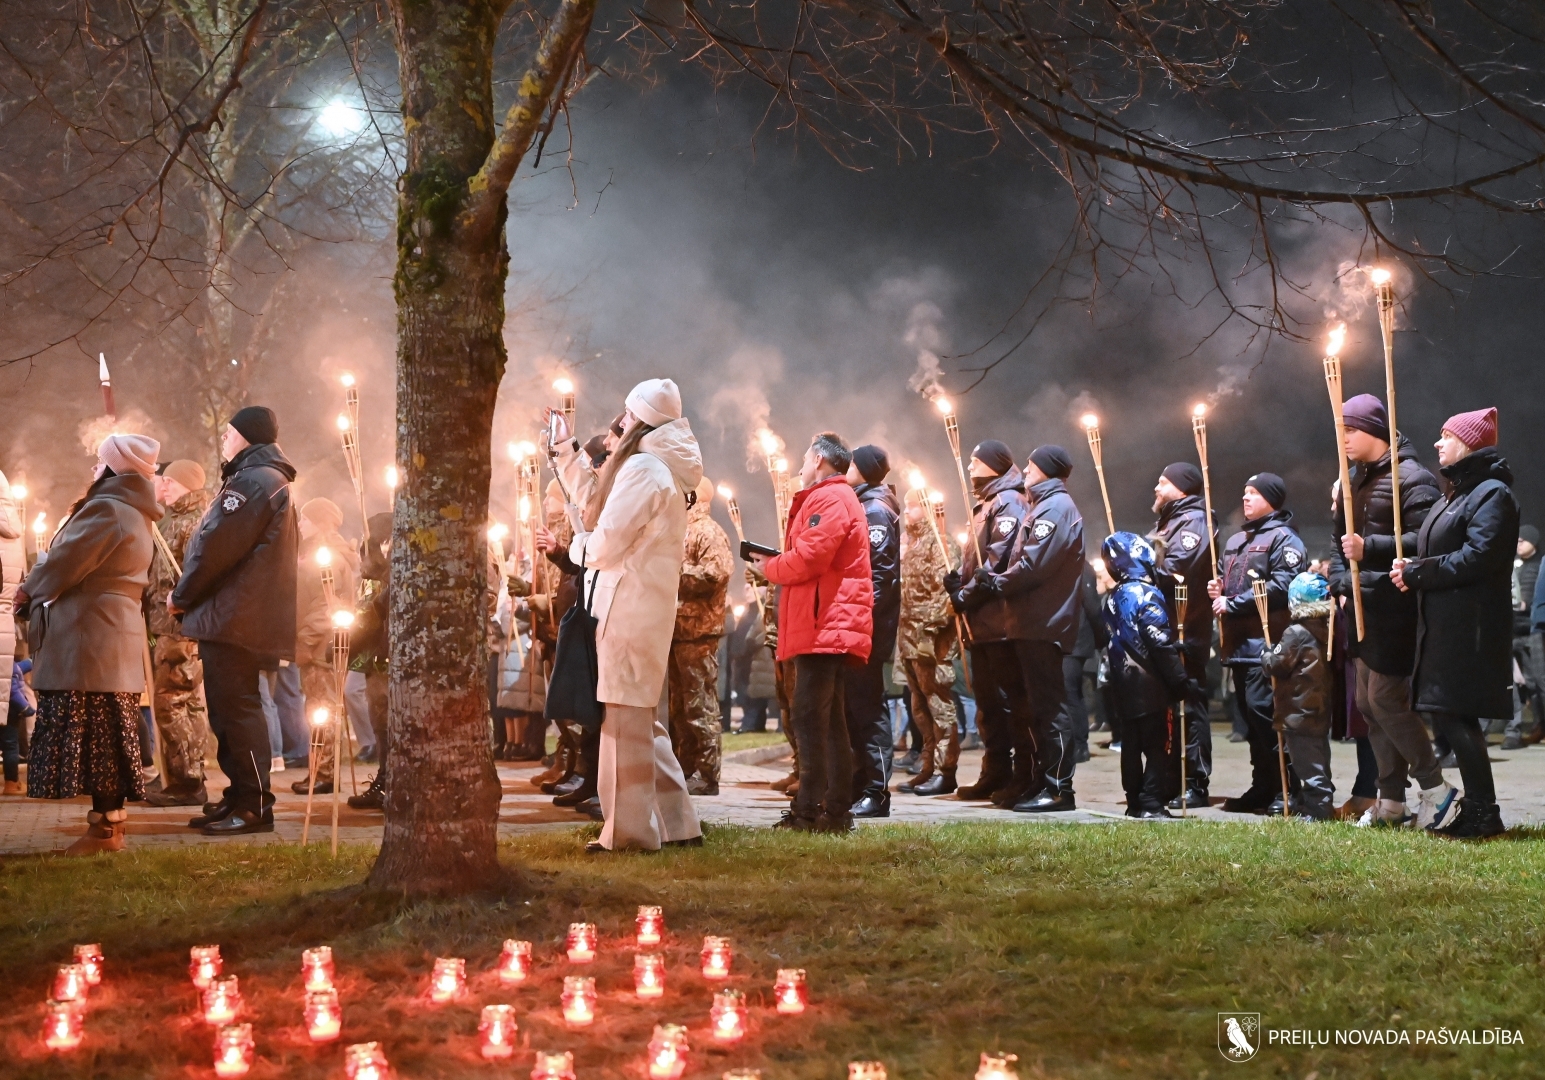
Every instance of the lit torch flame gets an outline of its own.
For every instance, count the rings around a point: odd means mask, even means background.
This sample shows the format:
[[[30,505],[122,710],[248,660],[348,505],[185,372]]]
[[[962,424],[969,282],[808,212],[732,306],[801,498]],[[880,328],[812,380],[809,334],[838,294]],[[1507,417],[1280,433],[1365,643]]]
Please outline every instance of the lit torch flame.
[[[735,497],[733,491],[728,485],[720,484],[716,489],[719,496],[727,501],[731,500]]]
[[[356,377],[351,373],[345,373],[340,376],[340,382],[343,387],[348,388],[353,388],[356,384]]]
[[[346,629],[352,627],[355,621],[355,616],[353,612],[345,609],[333,613],[331,620],[334,627],[340,629]]]
[[[1346,324],[1338,324],[1328,333],[1326,345],[1326,355],[1330,357],[1338,356],[1344,344],[1347,332]]]
[[[1392,275],[1388,269],[1381,267],[1372,269],[1369,275],[1371,282],[1375,285],[1384,285],[1391,281]]]
[[[389,465],[385,468],[384,475],[385,483],[389,490],[394,490],[400,484],[400,475],[397,466],[393,465]]]
[[[1207,415],[1208,409],[1207,405],[1199,403],[1192,409],[1192,415],[1197,418],[1203,418]]]
[[[923,475],[919,469],[911,469],[908,474],[908,483],[910,488],[914,490],[922,490],[926,488],[926,482]]]
[[[1087,430],[1097,428],[1099,424],[1098,416],[1092,413],[1087,413],[1081,419],[1082,426]]]
[[[568,377],[559,377],[553,382],[552,386],[553,390],[562,395],[569,395],[574,393],[575,385]]]
[[[340,413],[337,417],[335,422],[337,427],[340,432],[346,432],[350,430],[351,426],[351,422],[349,418],[346,414]]]
[[[941,415],[948,416],[953,412],[953,406],[951,402],[947,397],[941,396],[934,399],[934,404]]]
[[[502,523],[496,522],[488,527],[487,534],[489,542],[497,544],[501,542],[508,534],[508,528]]]

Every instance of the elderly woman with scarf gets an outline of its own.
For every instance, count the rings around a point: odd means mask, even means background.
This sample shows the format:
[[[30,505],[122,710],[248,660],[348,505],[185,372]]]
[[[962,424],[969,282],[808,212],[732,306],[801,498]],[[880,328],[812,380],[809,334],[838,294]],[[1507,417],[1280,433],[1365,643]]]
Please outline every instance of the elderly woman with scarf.
[[[585,502],[569,551],[573,564],[584,569],[582,598],[596,621],[598,680],[596,698],[604,707],[597,785],[605,822],[600,838],[586,848],[593,852],[701,843],[701,830],[661,715],[684,549],[689,499],[702,477],[701,455],[673,381],[654,379],[639,383],[626,397],[622,439],[598,473],[591,474],[579,457],[579,445],[560,427],[559,465],[572,496]]]
[[[151,529],[162,516],[153,485],[159,442],[140,435],[111,435],[101,443],[94,480],[17,592],[17,608],[30,614],[29,635],[34,655],[33,685],[38,697],[38,715],[29,761],[28,796],[63,800],[85,793],[93,797],[86,833],[66,850],[67,855],[122,850],[126,825],[125,801],[145,798],[145,784],[140,771],[139,700],[146,687],[146,638],[141,606],[154,551]]]

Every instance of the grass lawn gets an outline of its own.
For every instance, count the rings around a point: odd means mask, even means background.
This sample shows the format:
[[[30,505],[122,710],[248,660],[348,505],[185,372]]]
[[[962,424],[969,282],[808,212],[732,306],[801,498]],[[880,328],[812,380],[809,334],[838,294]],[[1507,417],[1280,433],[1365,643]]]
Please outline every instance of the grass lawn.
[[[722,738],[722,749],[724,753],[776,745],[788,746],[787,740],[783,733],[778,731],[768,732],[725,733]]]
[[[583,857],[576,833],[543,833],[506,846],[505,858],[523,874],[506,897],[410,904],[357,889],[372,855],[356,848],[332,863],[324,846],[149,848],[110,859],[15,858],[0,865],[0,1076],[9,1077],[210,1077],[210,1031],[195,1019],[186,970],[189,945],[218,941],[229,973],[240,974],[260,1053],[254,1079],[342,1077],[340,1044],[313,1050],[299,1025],[299,950],[315,943],[333,944],[345,1008],[344,1042],[381,1040],[402,1079],[528,1075],[529,1051],[505,1065],[483,1064],[475,1048],[478,1005],[509,1000],[531,1049],[573,1049],[579,1078],[643,1078],[642,1053],[654,1022],[686,1022],[694,1033],[690,1077],[713,1078],[731,1066],[762,1067],[766,1078],[842,1078],[848,1059],[881,1058],[895,1080],[971,1078],[981,1049],[1016,1051],[1022,1077],[1477,1077],[1545,1075],[1544,837],[1536,834],[1474,847],[1406,834],[1270,823],[1196,827],[981,825],[868,828],[852,839],[715,828],[704,848],[651,856]],[[1261,1012],[1265,1028],[1402,1030],[1503,1028],[1523,1031],[1523,1047],[1263,1046],[1250,1064],[1226,1063],[1215,1046],[1218,1011]],[[103,943],[109,972],[88,1013],[86,1045],[67,1055],[48,1055],[36,1037],[52,968],[85,940]],[[710,987],[695,970],[702,934],[730,934],[737,945],[733,980],[755,1006],[748,1040],[726,1051],[706,1039]],[[562,933],[576,919],[599,923],[603,955],[589,970],[602,992],[597,1023],[587,1031],[565,1031],[558,1010]],[[667,995],[658,1003],[633,1000],[629,935],[638,903],[664,904],[670,929]],[[467,1003],[433,1007],[422,996],[435,956],[465,956],[472,990]],[[537,973],[524,988],[501,989],[490,971],[506,936],[536,941]],[[804,1016],[778,1017],[769,1006],[777,966],[806,967],[814,1005]]]

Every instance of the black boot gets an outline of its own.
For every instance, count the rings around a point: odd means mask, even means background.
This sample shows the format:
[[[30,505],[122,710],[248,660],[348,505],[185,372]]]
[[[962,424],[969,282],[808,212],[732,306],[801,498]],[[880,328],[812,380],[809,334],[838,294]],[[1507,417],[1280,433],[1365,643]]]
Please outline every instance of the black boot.
[[[938,773],[925,783],[914,786],[912,793],[919,796],[948,795],[957,791],[957,785],[954,770],[945,770]]]
[[[1076,809],[1076,804],[1073,792],[1069,790],[1061,792],[1048,788],[1033,797],[1014,804],[1012,808],[1015,812],[1026,813],[1039,813],[1069,811]]]
[[[1226,799],[1222,806],[1223,811],[1231,813],[1263,813],[1275,800],[1280,801],[1280,792],[1275,793],[1269,789],[1257,789],[1252,787],[1240,796]],[[1280,804],[1278,809],[1280,814]]]
[[[577,772],[557,782],[542,785],[543,793],[556,796],[566,796],[586,786],[586,778]]]
[[[854,803],[851,809],[851,818],[884,818],[890,816],[891,802],[890,792],[886,791],[882,794],[867,794]],[[845,828],[835,831],[847,831]]]
[[[205,804],[202,814],[194,817],[188,822],[190,828],[200,829],[214,822],[222,820],[227,817],[233,812],[233,808],[222,798],[219,802]]]
[[[576,774],[579,783],[554,797],[552,805],[568,808],[575,808],[597,796],[597,783],[592,779],[581,777]]]
[[[1452,839],[1486,839],[1500,835],[1506,831],[1496,804],[1483,804],[1462,797],[1459,812],[1451,823],[1440,829],[1430,830],[1434,835]]]
[[[215,836],[274,832],[274,819],[271,811],[255,811],[244,809],[237,809],[228,816],[218,821],[211,822],[203,827],[201,831],[206,835]]]
[[[960,799],[970,801],[990,799],[995,792],[1002,788],[1011,781],[1012,777],[1007,771],[986,773],[974,784],[959,788],[957,794]]]
[[[163,790],[147,794],[146,803],[154,807],[203,806],[207,800],[207,793],[204,784],[200,783],[196,790],[184,793],[171,792]]]
[[[1206,790],[1193,787],[1185,793],[1184,802],[1184,809],[1195,809],[1206,808],[1211,804]],[[1171,810],[1182,810],[1182,800],[1181,796],[1177,796],[1168,802],[1167,808]]]
[[[322,779],[315,782],[309,791],[314,795],[330,795],[333,790],[332,782]],[[308,780],[297,780],[291,786],[292,791],[298,795],[306,795],[308,791]]]
[[[384,805],[384,774],[379,772],[371,778],[365,791],[357,795],[352,795],[347,798],[347,803],[350,808],[358,810],[382,810]]]

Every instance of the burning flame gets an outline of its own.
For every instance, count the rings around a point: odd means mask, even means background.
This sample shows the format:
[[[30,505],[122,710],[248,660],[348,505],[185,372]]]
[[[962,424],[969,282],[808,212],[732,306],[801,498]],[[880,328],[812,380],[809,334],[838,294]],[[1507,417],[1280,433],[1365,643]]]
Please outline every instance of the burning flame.
[[[531,511],[531,500],[529,496],[522,495],[518,502],[518,517],[521,522],[525,522],[530,519]]]
[[[319,567],[329,567],[332,563],[332,552],[326,546],[318,548],[315,554],[315,561]]]
[[[781,449],[782,441],[770,429],[764,429],[756,435],[764,455],[770,456],[776,453]]]
[[[500,543],[508,534],[508,528],[503,523],[495,522],[489,526],[487,532],[488,540],[492,543]]]
[[[400,484],[400,475],[397,466],[393,465],[388,465],[384,471],[384,481],[389,490],[394,490]]]
[[[1208,412],[1208,406],[1205,404],[1199,403],[1192,409],[1192,415],[1197,418],[1202,418],[1206,416]]]
[[[340,432],[346,432],[350,430],[351,424],[349,417],[345,414],[341,413],[337,416],[335,423]]]
[[[1344,344],[1347,332],[1346,324],[1337,324],[1330,331],[1327,337],[1326,350],[1326,355],[1330,357],[1338,356]]]
[[[353,388],[356,384],[356,377],[351,373],[343,373],[340,377],[340,382],[343,387],[348,388]]]
[[[720,484],[716,489],[719,496],[727,501],[731,500],[735,497],[733,491],[728,485]]]
[[[320,727],[326,726],[329,722],[331,717],[330,710],[324,706],[319,706],[311,712],[311,722],[313,726]]]
[[[338,629],[346,629],[352,627],[355,621],[355,616],[353,612],[348,610],[338,610],[332,614],[331,620],[334,627]]]
[[[23,484],[17,483],[11,485],[11,493],[13,498],[18,501],[24,502],[28,497],[29,493],[28,488]]]
[[[45,512],[39,512],[35,519],[32,527],[34,532],[37,536],[41,536],[47,532],[47,521]]]
[[[949,416],[953,411],[953,406],[951,402],[948,398],[941,395],[934,399],[934,404],[942,416]]]
[[[1369,276],[1372,283],[1377,286],[1386,284],[1390,282],[1392,278],[1392,274],[1388,269],[1381,267],[1376,267],[1370,271]]]
[[[924,477],[920,470],[914,468],[908,472],[908,483],[910,488],[914,490],[921,490],[926,488],[926,482]]]
[[[560,394],[565,396],[573,394],[575,390],[575,385],[572,380],[566,377],[559,377],[553,382],[552,386],[553,390]]]
[[[1094,413],[1087,413],[1081,419],[1082,426],[1087,430],[1097,428],[1099,424],[1099,418]]]
[[[524,455],[521,446],[516,442],[512,441],[507,444],[507,451],[508,455],[513,461],[518,463],[522,460]]]

